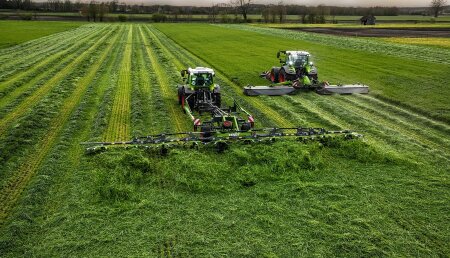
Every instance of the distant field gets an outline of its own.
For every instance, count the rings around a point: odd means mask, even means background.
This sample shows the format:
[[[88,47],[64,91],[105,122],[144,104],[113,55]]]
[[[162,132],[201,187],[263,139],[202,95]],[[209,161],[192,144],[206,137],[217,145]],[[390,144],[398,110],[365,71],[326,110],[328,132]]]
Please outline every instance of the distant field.
[[[64,31],[76,28],[84,23],[78,22],[57,22],[35,21],[0,21],[0,30],[1,34],[0,41],[0,48],[9,47],[27,41],[49,35],[55,33]]]
[[[381,39],[385,41],[389,42],[401,44],[414,45],[424,45],[428,46],[446,48],[450,48],[450,39],[448,38],[396,38],[395,37],[391,38]]]
[[[329,23],[325,24],[302,24],[298,23],[282,24],[252,24],[253,26],[257,26],[275,28],[335,28],[347,28],[352,29],[357,28],[366,29],[370,28],[383,29],[431,29],[450,28],[450,20],[449,22],[439,23],[416,23],[418,24],[410,23],[403,24],[395,23],[385,23],[374,25],[370,25],[366,26],[358,24],[346,24],[342,23],[334,24]]]

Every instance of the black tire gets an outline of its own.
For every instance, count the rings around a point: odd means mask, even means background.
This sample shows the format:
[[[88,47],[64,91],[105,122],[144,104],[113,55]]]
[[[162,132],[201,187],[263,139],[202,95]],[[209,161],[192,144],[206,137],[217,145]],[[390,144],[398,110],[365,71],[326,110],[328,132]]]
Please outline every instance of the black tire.
[[[214,93],[214,102],[216,106],[220,108],[221,106],[221,94],[219,93]]]
[[[181,106],[182,103],[182,97],[184,94],[184,87],[179,87],[178,90],[178,101]]]
[[[284,82],[288,80],[287,75],[284,69],[281,69],[279,72],[278,80],[280,83]]]
[[[280,68],[274,67],[271,70],[270,75],[270,79],[272,83],[278,83],[279,81],[279,72]]]
[[[188,94],[190,95],[186,95],[187,102],[189,106],[190,109],[193,110],[194,110],[195,102],[195,94]]]

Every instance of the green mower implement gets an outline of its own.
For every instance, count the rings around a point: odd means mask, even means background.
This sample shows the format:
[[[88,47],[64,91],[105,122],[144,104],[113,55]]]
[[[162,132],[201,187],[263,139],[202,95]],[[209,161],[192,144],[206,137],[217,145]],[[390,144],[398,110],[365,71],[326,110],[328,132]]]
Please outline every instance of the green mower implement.
[[[239,141],[248,143],[257,142],[272,141],[278,138],[287,137],[295,138],[302,141],[316,140],[323,141],[335,135],[340,135],[347,139],[352,139],[362,136],[349,130],[335,131],[330,131],[323,128],[291,127],[293,128],[255,128],[255,121],[252,115],[240,106],[233,98],[226,97],[234,103],[230,106],[226,106],[222,101],[223,94],[220,91],[220,86],[214,83],[215,72],[211,68],[197,67],[181,71],[181,75],[183,79],[183,84],[177,85],[178,99],[182,111],[189,117],[193,124],[193,132],[164,133],[140,137],[136,137],[128,141],[118,142],[87,142],[82,144],[88,145],[87,153],[96,153],[105,149],[110,146],[129,146],[140,147],[161,146],[163,152],[167,151],[167,147],[182,144],[189,144],[190,146],[211,145],[216,146],[219,151],[225,150],[228,143]]]
[[[335,93],[340,94],[349,94],[356,93],[367,94],[369,91],[369,86],[359,84],[341,85],[331,85],[327,82],[320,82],[318,79],[318,74],[317,69],[311,60],[311,56],[308,52],[302,51],[279,51],[276,57],[280,59],[281,67],[273,67],[268,71],[264,72],[259,76],[270,81],[272,84],[268,86],[255,86],[249,85],[244,88],[244,94],[251,96],[264,95],[270,95],[274,96],[279,95],[293,94],[299,91],[313,90],[320,94],[331,94]]]

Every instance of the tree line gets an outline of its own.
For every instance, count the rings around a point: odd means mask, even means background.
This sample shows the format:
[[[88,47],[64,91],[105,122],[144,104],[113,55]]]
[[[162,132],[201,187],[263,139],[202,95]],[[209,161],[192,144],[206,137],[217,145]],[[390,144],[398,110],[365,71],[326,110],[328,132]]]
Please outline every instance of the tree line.
[[[286,5],[281,1],[275,4],[264,5],[260,4],[254,4],[253,0],[231,0],[226,3],[216,4],[207,7],[185,6],[131,4],[124,3],[117,0],[107,1],[97,1],[83,2],[80,0],[49,0],[45,2],[35,2],[31,0],[0,0],[0,9],[10,9],[32,11],[55,12],[77,12],[84,16],[91,21],[103,21],[108,13],[129,14],[153,14],[158,21],[165,21],[169,15],[173,21],[177,21],[180,16],[188,19],[194,15],[207,15],[209,20],[213,22],[250,22],[249,15],[260,15],[259,22],[284,22],[287,15],[298,15],[298,19],[303,23],[325,23],[326,17],[344,15],[352,16],[357,15],[363,16],[369,14],[377,16],[395,16],[400,14],[399,8],[395,7],[343,7],[319,5],[315,7],[311,7],[303,5]],[[437,13],[434,8],[433,15]],[[443,0],[432,0],[435,1],[445,1]]]

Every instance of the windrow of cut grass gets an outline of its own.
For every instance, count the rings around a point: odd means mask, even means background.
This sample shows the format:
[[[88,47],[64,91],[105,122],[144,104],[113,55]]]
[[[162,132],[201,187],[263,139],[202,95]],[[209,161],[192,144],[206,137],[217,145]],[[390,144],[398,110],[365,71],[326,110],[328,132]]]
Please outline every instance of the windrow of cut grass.
[[[131,58],[133,46],[133,25],[128,25],[128,33],[126,47],[124,51],[124,55],[119,73],[119,78],[117,86],[111,114],[107,128],[104,135],[104,140],[109,142],[118,141],[125,141],[130,139],[130,130],[131,94],[131,81],[130,77],[131,69]]]
[[[172,64],[163,65],[167,59],[158,44],[155,36],[149,30],[145,35],[141,25],[139,29],[143,44],[147,47],[145,48],[148,58],[149,58],[157,80],[161,90],[163,101],[169,112],[170,119],[176,132],[184,132],[193,130],[189,125],[187,117],[183,113],[177,102],[177,94],[175,81],[170,79],[176,71],[176,68],[168,66]]]
[[[111,40],[107,47],[103,49],[96,63],[91,66],[83,78],[77,82],[75,89],[70,96],[64,103],[59,114],[50,122],[49,130],[46,136],[39,141],[38,145],[39,152],[30,156],[13,176],[7,182],[0,192],[0,201],[3,205],[0,209],[0,223],[2,223],[9,214],[23,190],[27,185],[45,158],[52,148],[70,116],[83,97],[89,84],[93,81],[104,61],[105,61],[114,45],[119,34],[116,34]],[[104,42],[101,38],[98,42]]]
[[[4,116],[0,122],[0,135],[3,135],[8,125],[9,125],[18,118],[25,113],[32,107],[50,91],[53,87],[65,77],[69,75],[76,67],[84,61],[88,59],[92,54],[108,37],[113,31],[108,31],[110,32],[105,33],[101,38],[97,40],[84,52],[50,79],[44,84],[36,90],[33,94],[26,98],[17,106],[12,110]]]
[[[132,112],[133,136],[141,136],[160,133],[168,129],[163,124],[170,125],[170,121],[164,113],[164,109],[156,108],[157,103],[162,101],[162,97],[154,90],[160,88],[156,79],[156,76],[151,65],[151,61],[146,53],[145,47],[139,30],[136,26],[136,31],[134,40],[136,47],[134,60],[136,61],[136,69],[133,70],[133,83],[132,106]]]

